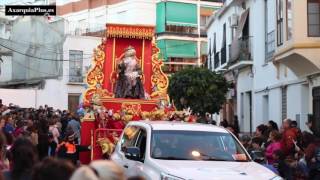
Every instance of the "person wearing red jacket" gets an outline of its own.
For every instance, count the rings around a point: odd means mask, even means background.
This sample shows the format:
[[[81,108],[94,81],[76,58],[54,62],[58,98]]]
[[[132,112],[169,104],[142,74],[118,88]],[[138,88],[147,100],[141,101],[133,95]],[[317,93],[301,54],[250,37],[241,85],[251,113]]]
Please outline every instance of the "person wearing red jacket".
[[[291,120],[289,119],[285,119],[282,126],[283,130],[281,142],[281,147],[285,156],[294,155],[295,147],[295,143],[293,143],[297,141],[297,139],[299,133],[299,129],[297,128],[292,128],[291,125]]]

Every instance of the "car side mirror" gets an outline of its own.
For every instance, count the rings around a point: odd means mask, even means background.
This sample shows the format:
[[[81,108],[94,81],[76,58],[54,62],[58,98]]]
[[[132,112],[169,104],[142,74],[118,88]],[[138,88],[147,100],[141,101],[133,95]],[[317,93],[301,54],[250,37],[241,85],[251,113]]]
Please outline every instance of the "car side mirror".
[[[130,160],[136,161],[140,161],[141,160],[140,153],[140,149],[137,147],[128,147],[127,149],[126,147],[125,153],[125,157]]]
[[[260,151],[252,151],[250,154],[251,157],[253,161],[254,161],[258,163],[263,163],[265,160],[263,153]]]

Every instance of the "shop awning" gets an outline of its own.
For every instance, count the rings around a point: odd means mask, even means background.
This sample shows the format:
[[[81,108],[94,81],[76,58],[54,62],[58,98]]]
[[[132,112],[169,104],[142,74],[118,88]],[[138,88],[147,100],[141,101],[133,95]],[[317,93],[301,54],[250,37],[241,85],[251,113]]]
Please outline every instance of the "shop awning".
[[[165,15],[166,3],[164,2],[159,2],[161,3],[157,3],[156,8],[156,31],[157,33],[162,32],[166,31],[165,30],[165,18],[166,20]]]
[[[165,40],[159,40],[158,39],[157,44],[160,49],[160,56],[159,58],[165,60],[163,61],[167,61],[169,57],[184,58],[197,58],[197,43],[194,41],[174,40],[167,39]]]
[[[169,25],[184,26],[188,26],[197,27],[197,8],[196,4],[185,3],[173,2],[167,2],[165,6],[166,12],[166,24]]]
[[[241,35],[246,22],[249,14],[249,9],[247,9],[247,10],[243,12],[240,18],[239,24],[236,32],[236,38],[239,38]]]
[[[205,6],[201,6],[200,9],[200,15],[203,16],[209,16],[213,15],[214,12],[220,9],[220,7]]]
[[[249,9],[247,9],[247,10],[243,12],[240,18],[240,19],[236,33],[235,38],[232,42],[231,45],[231,52],[230,54],[231,56],[229,61],[232,62],[238,59],[238,58],[240,54],[240,43],[239,38],[241,38],[243,30],[243,29],[248,18],[249,13]]]

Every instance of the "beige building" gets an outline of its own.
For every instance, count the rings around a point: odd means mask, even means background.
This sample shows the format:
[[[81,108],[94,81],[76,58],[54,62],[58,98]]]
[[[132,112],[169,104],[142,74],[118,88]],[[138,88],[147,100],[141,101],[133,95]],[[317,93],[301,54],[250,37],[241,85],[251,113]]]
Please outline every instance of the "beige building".
[[[320,123],[320,0],[285,0],[287,1],[276,0],[277,10],[277,29],[278,33],[277,40],[277,46],[273,62],[278,68],[281,64],[287,67],[296,75],[298,79],[305,80],[303,87],[308,91],[302,95],[308,101],[307,108],[309,113],[313,114],[319,127]]]

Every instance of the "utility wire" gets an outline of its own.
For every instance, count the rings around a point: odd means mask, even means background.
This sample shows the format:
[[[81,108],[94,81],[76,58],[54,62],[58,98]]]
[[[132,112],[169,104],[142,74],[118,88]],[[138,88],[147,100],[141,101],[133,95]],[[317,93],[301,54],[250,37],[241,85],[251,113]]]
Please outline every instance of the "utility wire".
[[[10,50],[19,54],[29,57],[41,60],[52,61],[64,61],[75,62],[79,62],[80,58],[79,60],[61,59],[61,60],[46,58],[42,58],[27,54],[17,51],[4,45],[0,44],[0,46],[1,46]],[[92,56],[93,57],[81,58],[82,60],[87,59],[91,59],[94,57]]]
[[[70,61],[77,62],[80,60],[61,59],[61,60],[46,58],[42,58],[27,54],[20,52],[4,45],[0,44],[0,46],[1,46],[10,50],[19,54],[33,58],[40,59],[38,60],[54,61]],[[168,49],[176,47],[188,45],[192,44],[194,43],[183,43],[185,44],[181,44],[170,46],[168,46],[164,48],[159,48],[162,49]],[[93,57],[82,58],[82,60],[87,59],[91,59],[94,57],[92,56]],[[161,54],[163,53],[162,51]]]
[[[14,63],[19,65],[24,68],[32,71],[35,72],[47,75],[52,76],[59,76],[56,74],[49,74],[49,73],[37,70],[23,64],[12,59],[12,63],[13,61]]]
[[[14,63],[22,67],[31,71],[39,73],[48,75],[49,76],[58,76],[73,77],[83,77],[85,76],[80,76],[68,75],[64,75],[50,74],[46,72],[40,71],[36,69],[32,68],[29,66],[27,66],[21,63],[14,60],[12,60]]]
[[[55,49],[45,48],[48,47],[43,44],[39,44],[25,41],[21,40],[22,41],[24,41],[22,42],[14,41],[12,40],[1,38],[0,39],[1,40],[14,43],[16,44],[23,45],[27,46],[34,49],[38,48],[42,48],[46,50],[48,50],[48,52],[51,52],[57,54],[67,54],[70,52],[68,51],[63,51],[63,53],[62,53],[55,51],[53,50]],[[92,55],[89,57],[92,57],[93,53],[83,53],[83,55]],[[22,43],[24,42],[25,42],[26,43]],[[50,51],[51,50],[53,51]]]

